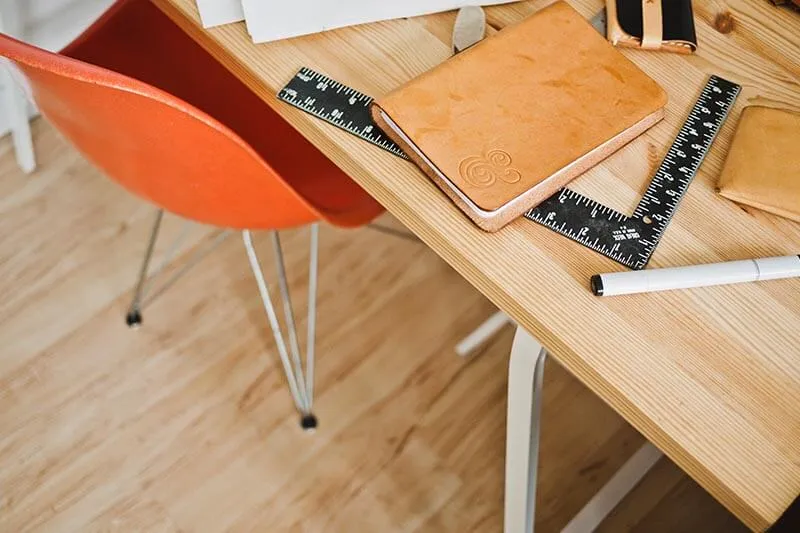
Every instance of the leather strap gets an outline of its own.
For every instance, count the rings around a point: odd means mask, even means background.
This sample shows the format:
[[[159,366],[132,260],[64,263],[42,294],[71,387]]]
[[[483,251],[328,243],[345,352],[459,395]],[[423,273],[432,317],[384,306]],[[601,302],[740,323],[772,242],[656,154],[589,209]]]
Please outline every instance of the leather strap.
[[[661,0],[642,0],[642,14],[643,30],[641,44],[642,48],[649,49],[656,49],[661,48],[663,39],[663,32],[662,9]]]

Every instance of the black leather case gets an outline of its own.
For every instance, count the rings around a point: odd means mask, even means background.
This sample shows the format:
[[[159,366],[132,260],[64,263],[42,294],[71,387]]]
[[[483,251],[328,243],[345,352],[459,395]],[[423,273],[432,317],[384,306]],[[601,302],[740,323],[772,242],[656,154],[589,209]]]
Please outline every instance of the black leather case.
[[[696,49],[697,43],[691,0],[661,0],[662,16],[662,49],[678,52],[689,53]],[[640,45],[643,34],[643,0],[607,0],[609,40],[615,45],[634,46]]]

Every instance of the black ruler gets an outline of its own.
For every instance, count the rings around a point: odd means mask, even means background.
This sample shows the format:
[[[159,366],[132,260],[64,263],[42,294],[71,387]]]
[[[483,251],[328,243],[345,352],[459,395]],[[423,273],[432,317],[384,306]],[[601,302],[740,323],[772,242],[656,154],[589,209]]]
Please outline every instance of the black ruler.
[[[404,152],[375,125],[370,115],[369,106],[374,99],[308,68],[303,67],[287,85],[279,91],[278,98],[323,120],[405,159],[408,159]]]
[[[637,206],[631,217],[568,189],[563,189],[535,208],[526,213],[525,217],[548,227],[633,269],[643,269],[648,262],[673,216],[741,89],[739,85],[715,76],[711,76]]]
[[[563,189],[523,216],[539,223],[632,269],[643,269],[648,262],[733,105],[742,87],[717,76],[711,76],[632,215],[626,215],[569,189]],[[400,148],[383,134],[372,120],[369,111],[371,98],[310,69],[304,67],[279,94],[279,98],[291,104],[401,157],[407,158]]]

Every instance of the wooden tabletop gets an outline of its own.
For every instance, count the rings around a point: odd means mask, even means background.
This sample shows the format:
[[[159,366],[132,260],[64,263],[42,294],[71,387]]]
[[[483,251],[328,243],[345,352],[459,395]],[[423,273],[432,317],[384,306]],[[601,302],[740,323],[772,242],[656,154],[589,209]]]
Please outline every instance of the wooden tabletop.
[[[412,165],[276,100],[275,94],[304,65],[373,96],[380,96],[448,58],[454,13],[365,25],[269,44],[253,45],[242,23],[203,31],[194,0],[154,0],[159,6],[491,300],[537,337],[559,362],[594,391],[750,527],[763,530],[775,521],[800,492],[800,279],[604,299],[593,297],[587,287],[591,274],[621,270],[617,264],[527,220],[519,220],[495,235],[480,232]],[[664,121],[575,182],[574,189],[630,213],[710,73],[744,85],[742,94],[651,261],[653,268],[800,253],[800,225],[734,204],[714,194],[714,186],[743,106],[756,104],[800,110],[800,16],[761,0],[694,1],[699,43],[698,54],[691,56],[628,50],[624,53],[661,84],[670,96]],[[551,3],[538,0],[486,9],[489,23],[495,31]],[[570,3],[588,18],[601,8],[601,0],[575,0]],[[452,312],[459,313],[459,302],[452,302]]]

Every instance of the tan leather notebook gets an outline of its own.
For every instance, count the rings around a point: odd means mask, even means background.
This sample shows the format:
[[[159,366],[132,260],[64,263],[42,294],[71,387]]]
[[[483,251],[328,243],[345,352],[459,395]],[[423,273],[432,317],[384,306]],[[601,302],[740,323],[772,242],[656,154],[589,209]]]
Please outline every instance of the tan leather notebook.
[[[376,122],[445,193],[481,228],[493,232],[550,196],[563,186],[662,119],[667,96],[659,86],[597,33],[583,17],[567,4],[560,1],[472,47],[375,102],[371,111]]]

